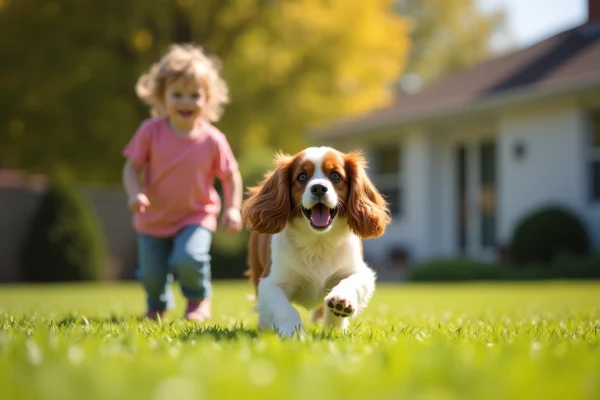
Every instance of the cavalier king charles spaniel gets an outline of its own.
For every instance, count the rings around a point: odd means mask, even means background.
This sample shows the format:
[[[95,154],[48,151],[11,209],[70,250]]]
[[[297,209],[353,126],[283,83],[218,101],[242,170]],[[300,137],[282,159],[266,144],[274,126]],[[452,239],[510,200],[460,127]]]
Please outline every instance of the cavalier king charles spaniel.
[[[375,290],[375,273],[364,261],[361,239],[380,237],[391,220],[387,204],[365,173],[366,160],[360,152],[343,153],[328,147],[310,147],[293,156],[277,154],[275,170],[269,172],[258,186],[249,188],[249,196],[242,205],[242,217],[250,234],[247,272],[257,294],[255,310],[259,313],[259,330],[274,328],[281,336],[291,336],[304,330],[300,315],[291,303],[299,304],[312,312],[313,321],[324,317],[325,326],[346,330],[349,318],[365,308]]]

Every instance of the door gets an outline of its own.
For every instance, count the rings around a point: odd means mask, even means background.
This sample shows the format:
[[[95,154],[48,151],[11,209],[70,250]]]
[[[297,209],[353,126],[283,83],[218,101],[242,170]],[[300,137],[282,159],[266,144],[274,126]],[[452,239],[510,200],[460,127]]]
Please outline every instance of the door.
[[[456,214],[456,246],[458,253],[465,257],[487,260],[493,260],[496,252],[497,196],[496,190],[497,174],[497,147],[495,141],[491,140],[475,141],[463,142],[456,145],[454,157],[455,161]]]

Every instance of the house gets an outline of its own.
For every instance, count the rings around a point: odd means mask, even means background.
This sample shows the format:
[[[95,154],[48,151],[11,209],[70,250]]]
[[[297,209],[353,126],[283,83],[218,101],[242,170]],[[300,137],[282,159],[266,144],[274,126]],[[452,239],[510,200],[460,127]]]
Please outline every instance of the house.
[[[393,223],[382,238],[365,242],[365,256],[376,263],[386,263],[390,257],[407,256],[413,261],[442,257],[464,256],[482,260],[493,260],[498,257],[498,250],[509,242],[516,223],[525,215],[544,205],[561,204],[573,210],[586,225],[595,249],[600,249],[600,0],[588,0],[589,19],[585,24],[560,33],[529,47],[487,61],[446,77],[423,88],[417,93],[398,97],[393,104],[358,117],[341,121],[312,132],[311,139],[320,145],[331,145],[341,150],[364,149],[370,161],[370,175],[391,204]]]

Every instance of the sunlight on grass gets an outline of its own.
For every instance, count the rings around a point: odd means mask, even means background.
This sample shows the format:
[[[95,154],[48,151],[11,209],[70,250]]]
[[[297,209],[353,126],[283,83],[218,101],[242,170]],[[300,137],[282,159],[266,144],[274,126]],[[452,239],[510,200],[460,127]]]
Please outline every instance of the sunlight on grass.
[[[600,283],[552,283],[441,285],[380,285],[370,307],[353,322],[349,333],[332,332],[308,323],[308,336],[298,339],[281,339],[269,332],[257,332],[247,283],[216,283],[213,321],[203,325],[182,321],[183,301],[179,296],[177,308],[162,322],[150,322],[139,317],[144,313],[143,293],[137,284],[38,286],[0,286],[0,388],[5,399],[224,399],[229,398],[344,399],[472,399],[535,399],[539,398],[600,399]],[[307,312],[300,310],[306,322]]]

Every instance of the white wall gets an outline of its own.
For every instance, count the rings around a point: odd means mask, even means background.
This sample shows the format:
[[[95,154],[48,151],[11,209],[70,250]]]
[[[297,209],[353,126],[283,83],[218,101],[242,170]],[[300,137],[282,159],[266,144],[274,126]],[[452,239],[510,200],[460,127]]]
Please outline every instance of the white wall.
[[[436,249],[437,238],[440,234],[436,208],[433,203],[439,201],[439,171],[437,167],[438,147],[427,132],[420,130],[413,130],[396,138],[401,143],[403,176],[401,184],[403,189],[403,202],[404,206],[402,215],[394,217],[391,225],[382,238],[365,241],[364,246],[366,255],[375,262],[385,262],[390,250],[396,246],[404,247],[409,253],[410,260],[418,260],[429,257]]]
[[[404,229],[407,236],[405,240],[410,247],[412,259],[421,259],[429,255],[433,251],[434,217],[432,213],[434,197],[434,170],[433,161],[435,157],[434,150],[435,150],[431,136],[425,131],[412,131],[406,138],[404,145],[405,175],[405,189],[404,193],[405,213],[402,220]]]
[[[481,139],[497,138],[497,216],[498,220],[497,233],[499,244],[504,244],[508,242],[517,221],[524,215],[545,204],[562,204],[571,208],[582,217],[586,224],[595,248],[600,250],[600,204],[589,204],[588,199],[588,165],[586,161],[586,127],[583,112],[574,106],[566,107],[508,114],[487,122],[486,126],[469,129],[465,126],[436,134],[420,129],[389,135],[385,140],[386,144],[396,140],[402,145],[404,213],[395,219],[382,238],[364,241],[366,256],[375,263],[385,262],[390,250],[395,246],[403,246],[409,251],[412,260],[456,255],[456,225],[455,170],[454,150],[457,143],[477,144]],[[369,140],[340,143],[338,147],[342,150],[362,148],[368,149]],[[514,158],[514,145],[521,140],[526,146],[526,155],[520,160]]]
[[[479,149],[483,143],[497,140],[496,128],[490,120],[478,123],[449,125],[437,131],[434,140],[436,148],[433,164],[436,171],[434,185],[434,200],[433,212],[435,216],[435,225],[431,257],[456,257],[459,251],[458,246],[458,231],[457,174],[456,151],[459,146],[465,146],[467,161],[467,207],[466,211],[467,237],[466,256],[483,260],[491,260],[495,254],[495,249],[482,248],[480,242],[480,180],[479,176],[480,170]]]
[[[515,225],[521,217],[542,205],[551,204],[560,204],[570,208],[581,216],[591,226],[591,218],[594,213],[587,201],[587,190],[585,154],[585,130],[581,111],[573,107],[505,117],[501,118],[499,126],[499,218],[499,240],[504,243],[508,242]],[[514,145],[520,141],[526,145],[526,154],[520,161],[514,158]],[[598,244],[598,227],[592,232]]]

